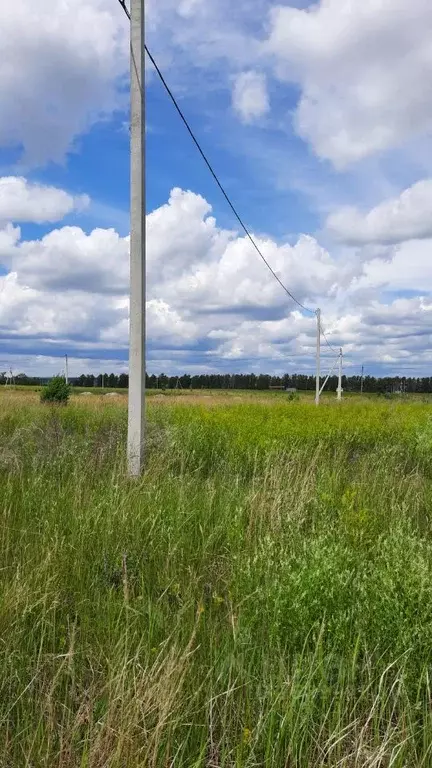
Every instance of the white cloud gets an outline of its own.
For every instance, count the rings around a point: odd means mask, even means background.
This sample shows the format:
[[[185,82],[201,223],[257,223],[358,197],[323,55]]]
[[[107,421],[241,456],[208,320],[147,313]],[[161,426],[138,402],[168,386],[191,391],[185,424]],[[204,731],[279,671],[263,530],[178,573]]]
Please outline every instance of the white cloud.
[[[432,239],[416,241],[412,240],[398,245],[387,251],[385,258],[373,258],[363,264],[363,274],[359,278],[357,284],[359,288],[366,286],[374,288],[379,287],[394,291],[412,291],[422,295],[432,292],[432,272],[431,267]]]
[[[261,73],[252,70],[239,74],[236,78],[234,84],[232,98],[233,107],[244,123],[249,123],[253,122],[269,112],[270,107],[265,76]]]
[[[22,177],[8,176],[10,177],[0,177],[0,222],[14,221],[39,223],[58,221],[74,210],[81,211],[89,205],[90,200],[87,195],[72,196],[63,190],[50,186],[30,182]]]
[[[21,231],[19,227],[14,227],[9,221],[0,231],[0,265],[1,263],[1,259],[5,260],[6,256],[13,252],[14,249],[21,236]]]
[[[149,215],[147,221],[148,243],[148,283],[152,297],[159,297],[161,291],[170,304],[206,313],[217,312],[242,312],[269,307],[272,313],[281,311],[287,304],[286,294],[272,277],[247,238],[219,228],[210,213],[210,206],[201,196],[176,189],[171,192],[169,202]],[[311,236],[301,236],[295,246],[277,244],[270,238],[255,236],[260,248],[276,272],[302,302],[315,301],[317,292],[331,291],[337,279],[342,280],[348,274],[345,269],[338,270],[327,252]]]
[[[276,74],[282,80],[297,83],[301,86],[301,97],[296,114],[295,123],[299,134],[310,143],[319,156],[330,160],[340,168],[376,152],[399,146],[409,138],[426,134],[432,129],[432,102],[426,85],[432,76],[432,4],[427,0],[365,0],[356,3],[351,0],[322,0],[311,7],[301,10],[286,6],[275,6],[270,12],[270,31],[265,50],[274,57]]]
[[[38,290],[61,291],[77,290],[92,293],[119,295],[123,294],[128,290],[129,268],[128,262],[129,244],[129,237],[122,238],[112,229],[95,229],[88,235],[79,227],[66,226],[52,231],[45,235],[40,240],[22,241],[0,253],[0,260],[19,275],[19,279],[22,284]]]
[[[152,344],[160,342],[180,347],[186,342],[196,339],[199,335],[199,329],[196,323],[184,319],[181,314],[161,299],[151,299],[146,302],[146,335]],[[117,323],[109,328],[103,329],[100,336],[101,342],[122,345],[127,345],[129,334],[129,300],[126,298],[117,302],[116,306],[118,310],[123,310],[123,318]]]
[[[250,66],[260,55],[260,44],[250,33],[251,20],[250,7],[250,0],[237,0],[235,4],[230,0],[152,0],[148,0],[146,9],[147,31],[152,49],[162,61],[164,69],[170,68],[170,80],[177,77],[179,72],[191,74],[191,69],[213,68],[217,76],[217,87],[226,87],[229,83],[229,74]],[[268,0],[254,0],[254,18],[259,22],[264,19]]]
[[[183,17],[188,19],[194,15],[202,7],[205,0],[180,0],[178,7],[178,14]]]
[[[270,111],[267,84],[270,64],[279,79],[300,86],[301,96],[294,120],[298,131],[320,157],[329,158],[339,167],[431,131],[432,107],[425,84],[432,74],[431,40],[432,6],[429,0],[371,0],[355,3],[350,0],[321,0],[313,6],[300,8],[255,0],[252,20],[248,0],[234,4],[229,0],[149,0],[147,11],[150,43],[175,89],[179,94],[187,81],[188,91],[198,88],[196,74],[205,70],[212,90],[229,88],[233,84],[233,107],[243,122],[252,122]],[[66,0],[53,4],[46,0],[18,0],[3,4],[0,11],[0,47],[4,64],[0,73],[0,144],[24,149],[26,162],[36,164],[62,160],[78,136],[123,104],[118,81],[126,83],[128,75],[128,25],[119,5],[101,0]],[[274,115],[274,125],[279,125],[283,115]],[[262,45],[262,37],[268,29],[268,39]]]
[[[116,85],[118,78],[128,72],[128,25],[118,3],[108,3],[103,0],[64,0],[54,3],[49,0],[17,0],[0,5],[0,49],[2,53],[2,65],[0,69],[0,145],[23,148],[26,163],[41,165],[50,160],[60,161],[71,147],[76,137],[104,116],[112,113],[120,104],[119,95]]]
[[[0,277],[0,326],[3,336],[18,339],[39,337],[54,345],[56,339],[69,340],[79,339],[84,343],[97,346],[101,331],[117,322],[124,315],[124,310],[118,309],[112,299],[96,300],[94,295],[80,291],[75,291],[66,295],[60,292],[49,293],[29,286],[22,282],[15,271]]]
[[[364,307],[360,315],[348,317],[337,323],[347,342],[343,349],[348,351],[349,359],[364,359],[371,362],[388,366],[388,370],[403,374],[408,371],[407,375],[429,375],[432,353],[429,343],[429,331],[432,318],[432,304],[431,299],[413,298],[397,298],[389,304],[385,305],[376,300],[371,302],[369,306]]]
[[[167,203],[148,215],[148,270],[147,327],[150,364],[171,370],[188,369],[192,363],[203,368],[225,366],[278,371],[313,369],[316,318],[303,315],[281,290],[246,239],[218,227],[206,199],[193,193],[174,189]],[[0,357],[6,344],[20,354],[65,349],[87,358],[90,349],[108,357],[113,349],[126,352],[128,337],[128,240],[113,230],[96,229],[87,234],[78,227],[61,227],[34,241],[21,240],[19,228],[9,226],[0,231],[0,246],[11,271],[0,277]],[[312,237],[302,235],[295,245],[279,244],[267,237],[257,236],[258,243],[272,267],[300,300],[314,307],[319,301],[324,313],[324,325],[332,346],[343,346],[349,361],[375,361],[385,366],[419,366],[427,364],[432,302],[419,294],[432,293],[432,281],[425,279],[432,240],[408,241],[401,246],[385,248],[381,255],[376,249],[331,255]],[[402,289],[416,294],[404,299],[396,294]]]
[[[216,226],[215,219],[210,215],[211,207],[204,198],[191,192],[176,188],[171,191],[168,202],[147,215],[147,242],[149,283],[157,288],[160,283],[170,282],[174,285],[184,277],[193,274],[198,264],[202,263],[204,253],[206,261],[214,261],[224,249],[232,234],[222,230]]]
[[[149,298],[166,299],[170,305],[199,309],[201,313],[215,311],[239,311],[270,306],[278,311],[287,304],[286,296],[257,255],[248,239],[217,227],[208,202],[192,192],[174,189],[167,203],[147,216],[147,255]],[[10,269],[17,272],[22,283],[38,290],[60,291],[80,290],[92,293],[122,295],[128,291],[129,269],[128,257],[129,238],[119,236],[115,230],[98,228],[87,234],[80,227],[66,226],[53,230],[38,240],[18,241],[19,231],[8,227],[3,232],[5,247],[0,253],[0,260]],[[295,246],[277,244],[270,238],[256,236],[257,242],[277,273],[302,301],[314,300],[317,291],[331,291],[335,281],[348,273],[338,270],[327,252],[311,236],[301,236]]]
[[[42,344],[51,348],[108,349],[126,349],[128,341],[128,325],[129,303],[127,297],[120,298],[79,290],[64,292],[50,292],[29,287],[21,282],[16,272],[11,272],[4,276],[0,276],[0,330],[2,337],[13,341],[15,351],[20,345],[32,349]],[[183,319],[179,313],[162,300],[149,300],[147,304],[147,334],[152,343],[166,343],[179,346],[196,337],[198,328],[195,324]]]
[[[337,239],[348,244],[357,245],[372,243],[391,244],[417,238],[432,238],[432,179],[427,179],[418,182],[401,193],[399,197],[384,202],[377,206],[367,213],[363,213],[357,209],[352,207],[342,208],[328,217],[326,225],[330,233]]]
[[[280,320],[263,320],[259,322],[252,320],[240,321],[233,331],[216,330],[209,333],[210,337],[221,341],[218,347],[212,351],[212,356],[222,357],[229,360],[237,360],[266,358],[272,360],[278,361],[283,365],[288,364],[294,352],[296,362],[301,364],[305,362],[309,364],[315,348],[315,319],[306,317],[295,311],[288,316]]]
[[[150,339],[157,340],[171,338],[173,343],[177,345],[198,337],[199,333],[198,326],[193,322],[183,318],[181,313],[170,307],[166,302],[161,299],[152,299],[146,303],[146,308],[147,334]]]
[[[184,276],[177,282],[177,289],[174,284],[165,286],[170,293],[176,290],[179,301],[215,311],[224,310],[243,312],[266,308],[270,313],[281,312],[283,307],[290,306],[295,308],[281,288],[268,271],[246,237],[238,237],[227,244],[217,261],[210,263],[202,262],[193,275]],[[276,273],[301,302],[314,306],[318,291],[328,293],[336,282],[338,273],[336,267],[325,250],[321,248],[314,238],[302,235],[294,246],[286,245],[278,246],[272,239],[255,236],[256,242]]]

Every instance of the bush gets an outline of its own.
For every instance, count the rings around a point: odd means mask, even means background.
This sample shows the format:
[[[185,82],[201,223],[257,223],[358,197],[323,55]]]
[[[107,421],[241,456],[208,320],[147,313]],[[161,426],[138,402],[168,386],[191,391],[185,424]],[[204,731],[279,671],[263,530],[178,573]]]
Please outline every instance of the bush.
[[[70,393],[70,387],[63,376],[57,376],[52,378],[48,385],[43,388],[41,395],[41,401],[44,402],[61,403],[66,404],[68,401]]]

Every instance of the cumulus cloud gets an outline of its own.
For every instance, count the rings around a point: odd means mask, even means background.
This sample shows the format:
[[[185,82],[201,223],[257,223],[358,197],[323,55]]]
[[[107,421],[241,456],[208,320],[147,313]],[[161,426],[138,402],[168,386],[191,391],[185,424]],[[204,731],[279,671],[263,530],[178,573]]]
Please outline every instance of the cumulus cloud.
[[[382,365],[386,369],[402,375],[429,375],[429,370],[432,359],[432,352],[428,343],[430,325],[432,317],[432,300],[414,296],[413,298],[395,298],[390,304],[384,304],[376,300],[363,308],[361,314],[345,318],[339,321],[340,331],[346,342],[344,348],[348,354],[348,362],[356,358],[369,361],[376,365]]]
[[[427,0],[373,0],[354,2],[350,0],[322,0],[304,10],[276,4],[270,11],[270,29],[265,50],[274,57],[276,75],[282,80],[300,84],[301,96],[295,118],[297,132],[309,142],[320,157],[327,158],[340,168],[376,152],[399,146],[407,139],[428,133],[432,127],[432,103],[425,85],[432,76],[432,43],[430,33],[432,22],[432,4]]]
[[[316,330],[315,317],[304,315],[286,296],[245,238],[219,227],[205,198],[192,192],[174,188],[167,203],[148,214],[148,269],[147,334],[150,365],[162,365],[167,370],[189,368],[190,362],[214,369],[224,366],[271,370],[312,370]],[[35,240],[22,240],[19,228],[9,225],[0,231],[0,260],[8,265],[9,273],[0,276],[0,330],[3,345],[13,343],[15,351],[39,350],[72,349],[86,358],[90,350],[109,356],[113,349],[126,356],[128,337],[128,237],[120,237],[114,229],[96,229],[88,234],[78,227],[60,227]],[[348,360],[373,361],[389,366],[426,364],[432,303],[427,294],[432,292],[432,282],[424,279],[432,241],[413,239],[397,247],[388,246],[383,255],[351,252],[351,259],[328,253],[312,236],[302,235],[294,245],[276,242],[269,237],[256,236],[260,247],[275,271],[304,304],[323,307],[326,332],[332,346],[343,346]],[[397,294],[402,288],[416,294],[403,299]],[[324,356],[332,357],[330,351],[324,347]]]
[[[80,340],[81,343],[97,347],[101,331],[119,321],[124,314],[124,310],[117,308],[113,300],[95,301],[95,295],[81,291],[76,291],[67,295],[57,292],[49,293],[30,287],[21,281],[16,272],[11,272],[4,276],[0,276],[0,327],[3,338],[24,339],[43,339],[54,345],[57,340]]]
[[[355,4],[349,0],[325,0],[302,7],[255,0],[253,24],[248,0],[238,0],[234,13],[231,0],[149,0],[147,11],[149,37],[157,55],[175,83],[197,87],[193,74],[202,69],[218,74],[217,87],[224,89],[233,84],[232,105],[242,121],[251,122],[270,112],[267,83],[271,69],[279,80],[299,86],[301,95],[295,114],[296,129],[320,157],[328,158],[340,168],[376,152],[400,145],[410,138],[428,133],[432,126],[432,107],[425,84],[432,74],[431,38],[432,6],[429,0],[369,0]],[[21,0],[3,4],[0,13],[0,47],[5,65],[0,72],[2,107],[0,114],[0,144],[23,150],[27,162],[38,164],[62,160],[80,134],[124,104],[119,83],[128,76],[128,26],[119,6],[99,0],[68,0],[54,5],[47,0]],[[28,31],[38,29],[36,37]],[[262,34],[268,34],[263,45]]]
[[[233,107],[244,123],[250,123],[258,119],[269,112],[270,107],[266,81],[264,74],[252,70],[239,74],[236,78],[234,84],[232,98]]]
[[[216,312],[244,312],[260,309],[278,313],[286,311],[286,295],[259,258],[247,238],[217,227],[215,220],[210,214],[210,206],[202,197],[193,193],[176,189],[171,192],[169,203],[148,215],[148,263],[150,291],[157,296],[162,291],[171,304],[199,311],[201,315]],[[295,246],[285,244],[279,245],[270,238],[255,236],[260,247],[276,272],[302,302],[315,301],[317,291],[331,291],[337,279],[348,272],[344,269],[338,270],[327,251],[321,247],[313,237],[301,236]]]
[[[22,284],[39,290],[58,291],[78,290],[90,293],[121,295],[128,290],[129,269],[128,265],[129,237],[122,238],[112,229],[95,229],[88,235],[79,227],[66,226],[49,232],[40,239],[17,242],[12,246],[0,252],[0,261],[17,273]]]
[[[121,103],[117,87],[119,78],[128,73],[128,24],[116,4],[98,0],[66,0],[60,3],[53,3],[48,0],[17,0],[11,3],[2,3],[0,11],[0,47],[3,65],[0,70],[1,109],[0,114],[0,144],[23,150],[26,162],[40,165],[50,160],[60,161],[71,147],[76,137],[102,117],[111,114]]]
[[[174,188],[167,203],[147,216],[148,248],[148,273],[147,332],[151,349],[180,348],[197,345],[210,356],[220,343],[210,332],[216,328],[237,332],[238,325],[247,321],[239,349],[263,322],[276,333],[279,316],[287,322],[294,309],[287,305],[286,296],[258,258],[247,240],[230,231],[218,227],[207,201],[200,195]],[[128,264],[129,237],[122,238],[113,230],[95,229],[87,235],[81,228],[68,226],[55,229],[37,240],[20,240],[20,229],[9,225],[0,231],[0,260],[11,271],[0,279],[1,310],[0,325],[4,334],[17,340],[37,338],[53,344],[66,339],[84,346],[126,348],[128,337]],[[328,254],[314,239],[304,236],[295,246],[279,245],[269,238],[259,238],[259,243],[277,272],[304,299],[315,290],[316,285],[331,287],[336,278],[337,271]],[[259,354],[272,355],[271,333],[260,344]],[[226,345],[219,348],[220,358],[233,359],[232,350]]]
[[[199,337],[199,329],[196,323],[187,320],[177,311],[161,299],[151,299],[146,302],[146,332],[148,340],[154,345],[160,343],[179,347]],[[101,331],[100,342],[112,343],[124,346],[128,344],[129,326],[129,301],[127,297],[116,303],[116,307],[119,312],[123,312],[123,317],[114,325]]]
[[[0,231],[0,265],[2,260],[5,262],[7,257],[12,253],[21,236],[21,231],[19,227],[14,227],[9,221]]]
[[[89,205],[90,200],[87,195],[72,196],[63,190],[55,187],[36,183],[32,183],[23,177],[10,176],[8,177],[0,177],[0,222],[30,222],[37,223],[58,221],[73,211],[81,211]]]
[[[376,257],[364,262],[362,273],[357,280],[357,287],[367,286],[374,288],[379,287],[394,291],[410,291],[424,295],[432,291],[432,271],[430,267],[431,261],[432,239],[417,241],[413,240],[402,243],[387,251],[385,258]]]
[[[232,73],[247,68],[260,57],[260,44],[250,33],[251,20],[250,7],[250,0],[237,0],[234,7],[232,0],[162,0],[148,0],[146,8],[147,32],[151,40],[152,48],[163,61],[164,69],[171,68],[170,78],[178,78],[179,72],[190,75],[192,70],[196,68],[213,69],[217,77],[218,88],[228,87]],[[259,22],[265,18],[268,0],[254,0],[254,17]]]
[[[293,363],[301,365],[305,363],[309,364],[316,344],[315,331],[315,321],[309,317],[303,316],[300,312],[294,311],[289,316],[276,321],[270,320],[248,320],[240,321],[234,330],[216,330],[209,333],[210,337],[218,340],[218,346],[211,352],[212,356],[233,360],[259,361],[261,359],[270,359],[279,364],[286,365]]]
[[[286,304],[286,296],[257,256],[248,239],[218,227],[206,200],[193,192],[173,188],[168,202],[147,216],[147,234],[148,278],[150,298],[163,298],[183,309],[192,308],[202,314],[223,311],[244,311],[248,308],[270,308],[280,313]],[[87,234],[78,226],[66,226],[53,230],[37,240],[19,240],[19,230],[9,227],[4,230],[5,248],[0,253],[0,259],[11,271],[16,271],[24,285],[41,290],[56,291],[80,290],[92,293],[122,295],[128,291],[129,269],[128,258],[129,238],[119,236],[115,230],[98,228]],[[303,302],[314,301],[317,291],[330,291],[341,276],[348,273],[338,269],[328,253],[313,237],[302,235],[294,246],[277,243],[270,238],[256,236],[257,241],[276,272]]]
[[[399,197],[388,200],[377,206],[367,213],[363,213],[354,207],[346,207],[339,210],[328,217],[326,225],[328,230],[336,239],[351,245],[361,245],[371,243],[390,244],[399,243],[411,239],[432,237],[432,179],[427,179],[418,182],[401,193]]]

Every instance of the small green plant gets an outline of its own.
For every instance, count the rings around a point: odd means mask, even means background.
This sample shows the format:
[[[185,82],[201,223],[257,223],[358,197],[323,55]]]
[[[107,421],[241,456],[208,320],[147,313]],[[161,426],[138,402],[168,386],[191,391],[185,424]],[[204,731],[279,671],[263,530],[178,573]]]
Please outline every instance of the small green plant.
[[[56,376],[51,379],[47,386],[42,389],[41,396],[41,402],[58,403],[66,404],[68,402],[70,394],[70,387],[63,376]]]

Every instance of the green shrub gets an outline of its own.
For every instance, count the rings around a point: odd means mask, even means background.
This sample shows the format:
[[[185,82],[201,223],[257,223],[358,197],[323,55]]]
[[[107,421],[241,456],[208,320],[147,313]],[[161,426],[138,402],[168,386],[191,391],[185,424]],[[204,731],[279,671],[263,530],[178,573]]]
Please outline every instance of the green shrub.
[[[48,385],[43,388],[41,395],[41,401],[44,402],[61,403],[65,404],[68,402],[70,393],[70,387],[63,376],[57,376],[52,378]]]

